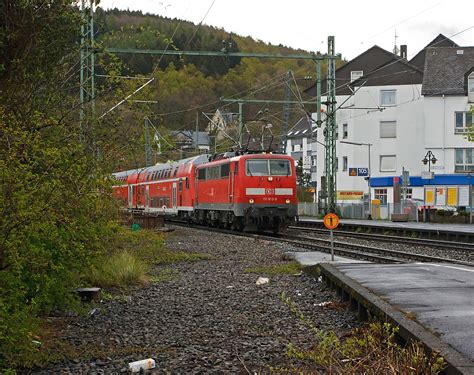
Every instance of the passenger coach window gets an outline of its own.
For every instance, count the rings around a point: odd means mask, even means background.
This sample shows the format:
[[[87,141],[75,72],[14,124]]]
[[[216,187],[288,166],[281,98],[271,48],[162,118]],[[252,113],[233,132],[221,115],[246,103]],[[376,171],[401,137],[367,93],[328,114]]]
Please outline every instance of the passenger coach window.
[[[198,169],[198,179],[201,180],[205,180],[206,178],[206,169],[204,168],[200,169]]]
[[[208,180],[212,180],[219,179],[220,177],[220,166],[213,166],[215,167],[211,167],[207,168],[207,175],[206,179]]]
[[[290,164],[288,160],[270,160],[270,174],[276,176],[287,176],[291,175],[291,173]]]
[[[221,166],[221,172],[220,176],[221,178],[225,178],[229,176],[230,168],[230,164],[224,164],[222,165]]]

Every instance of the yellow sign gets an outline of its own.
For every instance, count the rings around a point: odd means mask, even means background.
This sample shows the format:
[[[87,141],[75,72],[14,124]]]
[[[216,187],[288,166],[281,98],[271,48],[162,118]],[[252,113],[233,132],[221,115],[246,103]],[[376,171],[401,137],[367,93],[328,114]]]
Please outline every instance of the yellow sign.
[[[450,206],[457,206],[457,187],[448,187],[447,190],[447,205]]]
[[[336,214],[332,213],[329,213],[325,215],[323,220],[324,224],[327,229],[333,229],[337,227],[339,223],[339,218]]]
[[[364,192],[362,191],[345,191],[339,190],[341,191],[337,191],[336,198],[338,200],[359,200],[363,199]]]
[[[433,188],[426,188],[425,191],[425,205],[434,205],[435,203],[435,189]]]

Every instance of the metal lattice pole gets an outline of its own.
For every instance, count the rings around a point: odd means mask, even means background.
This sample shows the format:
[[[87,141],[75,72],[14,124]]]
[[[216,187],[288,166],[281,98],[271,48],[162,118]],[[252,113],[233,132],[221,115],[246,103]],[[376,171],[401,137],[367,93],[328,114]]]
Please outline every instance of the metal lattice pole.
[[[327,64],[328,68],[327,79],[327,104],[326,116],[327,114],[325,133],[325,155],[326,189],[326,197],[327,201],[326,208],[327,212],[336,213],[336,176],[337,172],[336,153],[336,91],[335,68],[335,60],[329,59]],[[335,52],[334,36],[328,36],[328,55],[333,56]]]
[[[93,131],[91,123],[95,110],[95,76],[94,68],[95,64],[94,35],[93,8],[93,0],[90,0],[88,5],[86,5],[86,0],[81,0],[81,7],[82,17],[81,34],[80,57],[80,119],[81,135],[83,142],[94,148]]]
[[[290,105],[291,87],[290,89],[291,80],[293,76],[293,73],[290,69],[287,74],[285,85],[284,97],[283,112],[283,122],[281,132],[282,136],[281,137],[282,147],[281,151],[284,155],[286,153],[287,139],[288,127],[289,121]]]
[[[145,116],[144,123],[144,128],[145,148],[145,159],[146,165],[147,167],[152,165],[153,164],[152,157],[152,152],[151,141],[149,123],[149,119]]]

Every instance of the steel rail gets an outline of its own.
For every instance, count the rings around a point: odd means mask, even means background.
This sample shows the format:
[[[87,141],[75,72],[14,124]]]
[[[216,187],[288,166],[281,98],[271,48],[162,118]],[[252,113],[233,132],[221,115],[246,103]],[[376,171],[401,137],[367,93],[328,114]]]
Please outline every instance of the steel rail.
[[[465,251],[474,251],[474,244],[463,242],[455,242],[451,241],[417,238],[388,235],[373,233],[365,233],[348,231],[338,230],[333,231],[335,236],[341,236],[361,238],[369,240],[377,240],[385,242],[394,242],[413,245],[419,245],[438,248]],[[289,226],[288,228],[290,229],[308,232],[321,233],[329,235],[329,230],[321,228],[315,228],[295,226]]]

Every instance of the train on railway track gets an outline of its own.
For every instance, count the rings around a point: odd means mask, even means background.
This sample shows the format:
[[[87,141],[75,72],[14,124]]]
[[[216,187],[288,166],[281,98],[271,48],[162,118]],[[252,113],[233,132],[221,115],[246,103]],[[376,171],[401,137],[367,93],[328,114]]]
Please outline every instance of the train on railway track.
[[[297,216],[296,173],[294,159],[286,155],[261,152],[228,152],[223,154],[213,155],[204,154],[181,160],[143,168],[114,173],[115,183],[113,189],[114,195],[126,211],[144,215],[162,215],[175,217],[190,222],[239,230],[267,230],[278,231],[294,220]]]

